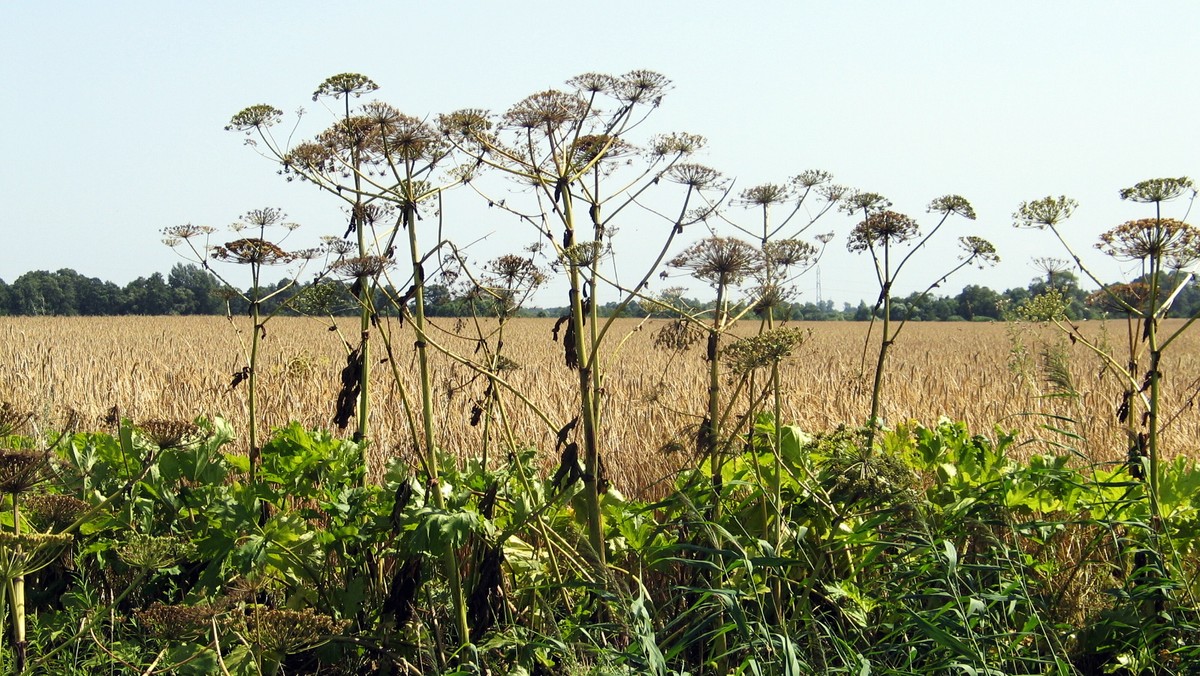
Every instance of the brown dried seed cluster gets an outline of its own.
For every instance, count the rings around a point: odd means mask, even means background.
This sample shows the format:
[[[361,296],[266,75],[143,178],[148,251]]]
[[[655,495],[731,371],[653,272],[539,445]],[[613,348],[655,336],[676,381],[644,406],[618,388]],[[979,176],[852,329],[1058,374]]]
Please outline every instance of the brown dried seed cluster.
[[[90,508],[89,504],[72,496],[62,495],[41,494],[26,497],[22,504],[28,512],[32,513],[37,521],[53,530],[59,530],[73,523]]]
[[[137,424],[137,429],[149,440],[161,449],[177,448],[200,436],[201,430],[196,424],[186,421],[159,419],[150,419]]]
[[[40,481],[47,462],[47,454],[43,452],[20,449],[2,449],[0,453],[0,493],[17,494],[26,492]]]
[[[168,640],[193,639],[203,635],[208,631],[214,618],[225,610],[224,608],[210,604],[184,605],[165,605],[156,601],[148,608],[135,612],[136,620],[148,634],[156,638]]]
[[[667,350],[680,351],[688,349],[703,337],[703,331],[686,320],[678,319],[669,322],[661,327],[655,334],[654,343],[656,347]]]
[[[367,278],[374,278],[383,272],[390,264],[390,260],[381,256],[373,256],[369,255],[342,259],[332,264],[332,270],[337,274],[344,277],[360,279]]]
[[[227,243],[214,249],[212,256],[215,259],[244,264],[270,265],[291,262],[292,256],[273,243],[259,238],[244,238]]]
[[[15,433],[28,422],[31,417],[31,413],[17,409],[14,405],[9,402],[2,402],[0,405],[0,436],[6,436]]]
[[[284,655],[295,653],[314,646],[326,640],[329,636],[341,633],[349,622],[336,620],[326,615],[319,614],[310,609],[300,611],[280,609],[253,609],[244,616],[231,620],[236,629],[243,631],[247,640],[259,646],[265,651]]]

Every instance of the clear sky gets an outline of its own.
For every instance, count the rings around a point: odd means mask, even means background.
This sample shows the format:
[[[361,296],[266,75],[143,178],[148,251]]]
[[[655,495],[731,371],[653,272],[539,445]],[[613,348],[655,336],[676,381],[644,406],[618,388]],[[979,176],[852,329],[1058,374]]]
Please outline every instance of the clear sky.
[[[1090,250],[1100,231],[1147,214],[1144,206],[1119,202],[1117,191],[1147,177],[1197,175],[1200,146],[1195,39],[1200,4],[1189,0],[1143,3],[1094,0],[1067,2],[891,2],[711,1],[351,2],[46,2],[0,4],[0,60],[6,92],[0,105],[0,197],[0,278],[10,282],[27,270],[68,268],[120,284],[171,267],[179,258],[160,241],[159,228],[186,222],[225,225],[250,208],[278,205],[304,226],[297,238],[341,233],[344,221],[337,202],[309,186],[281,181],[272,166],[222,127],[247,104],[269,103],[288,112],[307,108],[304,136],[318,132],[329,119],[310,94],[326,76],[349,71],[365,73],[381,85],[378,98],[420,118],[469,106],[501,111],[524,96],[586,71],[622,73],[639,67],[670,76],[675,86],[648,124],[656,131],[682,130],[706,135],[710,145],[699,159],[746,186],[784,180],[808,168],[830,170],[838,183],[885,194],[900,210],[929,223],[924,207],[933,197],[957,192],[973,202],[979,221],[956,223],[899,282],[901,292],[925,285],[954,259],[958,234],[978,234],[995,242],[1003,261],[994,271],[962,271],[944,290],[976,282],[998,289],[1026,285],[1035,274],[1032,256],[1064,256],[1048,233],[1012,229],[1012,213],[1022,200],[1067,193],[1082,203],[1067,229],[1080,250]],[[819,269],[824,299],[856,302],[877,293],[867,258],[844,253],[849,219],[836,214],[820,227],[837,233]],[[533,237],[463,199],[462,210],[446,209],[450,236],[492,234],[474,253],[481,258],[518,248]],[[815,299],[815,276],[801,281],[805,299]],[[1132,272],[1096,263],[1110,279]]]

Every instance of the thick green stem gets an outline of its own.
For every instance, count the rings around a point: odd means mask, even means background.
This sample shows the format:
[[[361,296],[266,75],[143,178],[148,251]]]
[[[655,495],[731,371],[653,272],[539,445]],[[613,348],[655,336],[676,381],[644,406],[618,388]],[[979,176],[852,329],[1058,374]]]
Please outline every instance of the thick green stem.
[[[413,267],[415,294],[415,306],[412,320],[417,339],[416,344],[419,368],[422,424],[425,462],[432,488],[431,493],[437,510],[445,510],[446,506],[439,482],[438,448],[436,443],[431,382],[428,360],[428,349],[425,331],[426,326],[424,277],[416,232],[415,206],[410,201],[404,208],[403,221],[408,233],[410,259]],[[459,634],[459,647],[466,646],[470,643],[469,626],[458,561],[454,549],[449,543],[444,543],[441,554],[455,611],[455,624]]]
[[[584,456],[584,499],[589,542],[595,554],[598,573],[604,569],[606,560],[603,515],[600,500],[600,456],[599,451],[596,388],[599,376],[594,370],[599,367],[595,357],[594,345],[589,345],[586,339],[584,302],[582,297],[583,271],[574,261],[570,261],[568,267],[570,291],[570,321],[574,338],[574,349],[579,361],[577,369]],[[573,203],[570,191],[563,189],[561,196],[563,203],[563,218],[566,229],[565,245],[568,249],[575,244],[573,221]]]
[[[718,284],[716,302],[712,327],[709,334],[707,351],[708,365],[708,387],[706,428],[704,432],[705,447],[702,451],[708,455],[710,467],[710,477],[714,493],[712,511],[712,518],[717,520],[721,511],[721,486],[722,482],[721,459],[718,451],[720,434],[720,399],[721,391],[719,366],[720,336],[726,320],[726,289],[724,284]]]
[[[26,664],[26,653],[27,649],[26,632],[25,599],[25,576],[23,570],[18,570],[11,580],[12,588],[12,613],[15,663],[14,668],[17,673],[23,672]],[[13,494],[13,502],[12,509],[14,524],[14,535],[20,535],[20,519],[18,495]],[[23,561],[24,553],[17,544],[17,550],[12,557],[16,561]]]
[[[1149,457],[1148,478],[1150,505],[1152,521],[1150,526],[1157,531],[1161,524],[1159,483],[1160,484],[1158,437],[1161,370],[1160,369],[1162,352],[1158,342],[1158,323],[1160,296],[1161,268],[1162,261],[1157,255],[1150,258],[1149,305],[1146,320],[1146,335],[1149,353],[1149,379],[1150,399],[1148,412],[1147,451]],[[1160,243],[1165,237],[1162,231],[1160,205],[1156,204],[1156,225],[1153,240]]]
[[[252,333],[247,382],[247,389],[249,452],[249,483],[253,486],[256,482],[257,470],[261,461],[260,450],[258,443],[256,415],[257,358],[261,332],[259,305],[257,298],[258,290],[257,272],[254,276],[254,287],[253,291],[255,295],[250,304],[250,309],[252,324]]]
[[[892,280],[890,275],[889,260],[890,251],[886,238],[883,247],[883,270],[881,278],[883,282],[881,291],[883,314],[882,319],[882,338],[873,379],[871,407],[868,423],[868,435],[866,447],[868,452],[873,445],[879,423],[879,414],[881,397],[883,373],[887,353],[893,339],[890,326],[891,308],[891,301],[890,288]]]

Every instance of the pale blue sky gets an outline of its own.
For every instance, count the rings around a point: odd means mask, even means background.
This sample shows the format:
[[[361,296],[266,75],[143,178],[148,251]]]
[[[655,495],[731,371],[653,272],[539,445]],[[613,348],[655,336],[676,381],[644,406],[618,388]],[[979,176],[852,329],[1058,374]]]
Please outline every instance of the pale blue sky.
[[[0,277],[9,282],[28,270],[63,268],[121,283],[170,267],[179,259],[160,242],[159,228],[185,222],[224,225],[249,208],[278,205],[304,226],[297,238],[342,233],[339,204],[308,186],[286,183],[235,134],[222,130],[232,113],[260,101],[286,110],[309,109],[303,134],[316,133],[328,120],[310,93],[326,76],[347,71],[366,73],[382,86],[377,97],[419,117],[471,106],[497,110],[584,71],[619,73],[640,67],[658,71],[673,79],[675,87],[649,122],[654,131],[686,130],[708,136],[710,146],[700,158],[746,187],[816,168],[831,171],[839,183],[885,194],[899,210],[921,218],[931,198],[954,192],[971,199],[980,217],[975,224],[956,224],[900,282],[901,292],[925,284],[954,257],[957,234],[978,234],[995,241],[1004,262],[994,271],[963,271],[945,290],[979,282],[998,289],[1026,284],[1035,273],[1031,256],[1063,256],[1048,233],[1013,230],[1010,217],[1020,201],[1063,192],[1082,202],[1068,229],[1081,250],[1089,250],[1101,231],[1147,212],[1117,199],[1118,190],[1145,178],[1196,174],[1200,147],[1194,40],[1200,2],[711,2],[325,2],[7,2],[0,6],[0,54],[6,91],[0,109],[3,148]],[[845,234],[853,223],[837,214],[820,228],[837,234],[820,269],[824,298],[853,302],[876,294],[867,259],[845,254]],[[526,244],[532,236],[467,203],[447,209],[447,227],[471,239],[488,232],[496,253]],[[801,282],[807,300],[816,297],[812,276]]]

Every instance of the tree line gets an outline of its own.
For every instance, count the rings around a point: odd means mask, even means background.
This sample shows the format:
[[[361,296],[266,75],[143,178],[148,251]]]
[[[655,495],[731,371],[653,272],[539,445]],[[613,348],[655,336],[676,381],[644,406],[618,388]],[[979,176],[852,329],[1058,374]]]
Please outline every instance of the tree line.
[[[9,284],[0,278],[0,316],[204,315],[244,314],[247,303],[198,265],[179,263],[165,276],[158,272],[132,280],[125,287],[65,268],[52,272],[39,270],[25,273]],[[982,285],[966,285],[957,295],[912,294],[894,299],[890,309],[894,319],[908,318],[919,321],[975,321],[1004,319],[1007,312],[1054,288],[1068,304],[1067,316],[1079,320],[1105,317],[1106,312],[1081,286],[1072,272],[1059,271],[1047,278],[1037,278],[1026,286],[997,291]],[[358,302],[348,285],[335,281],[324,281],[272,299],[260,310],[271,313],[347,316],[357,314]],[[781,319],[815,321],[863,321],[881,313],[864,299],[856,305],[846,302],[839,309],[832,300],[786,302],[776,311]],[[469,293],[459,293],[445,285],[431,284],[425,297],[429,316],[460,316],[489,312]],[[1200,312],[1200,290],[1190,283],[1176,299],[1170,316],[1191,316]],[[636,317],[667,314],[650,303],[631,303],[623,312]],[[520,310],[523,316],[558,316],[563,308],[530,308]],[[678,297],[689,307],[704,309],[712,302]],[[268,293],[289,284],[286,279],[262,289]],[[611,314],[616,304],[601,307],[601,314]],[[378,293],[397,297],[394,291],[384,286]],[[384,297],[374,307],[387,307]]]

